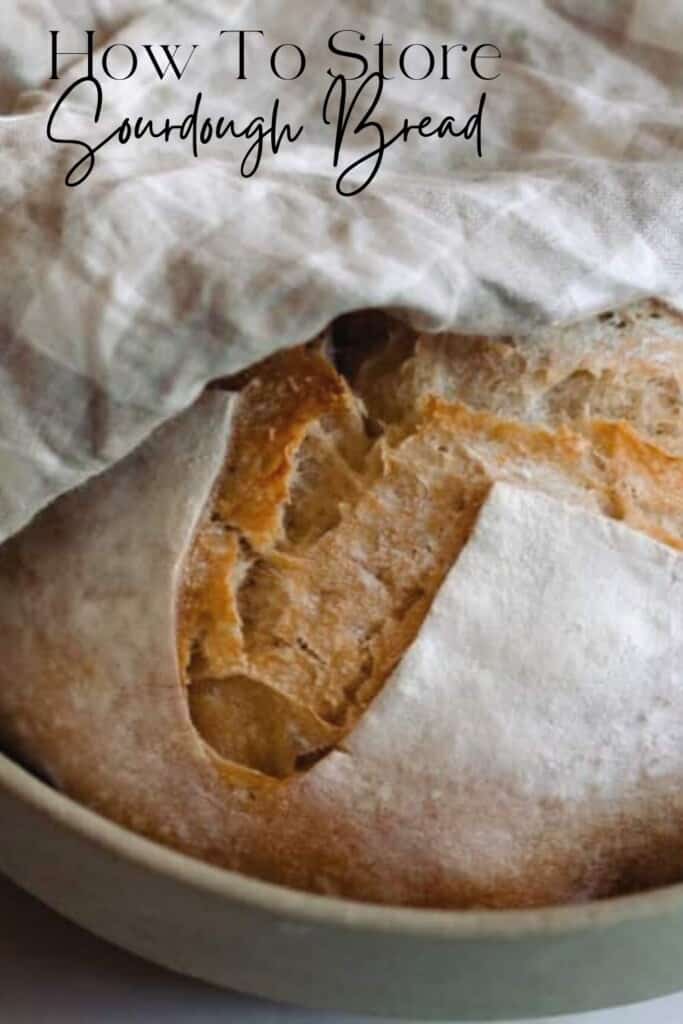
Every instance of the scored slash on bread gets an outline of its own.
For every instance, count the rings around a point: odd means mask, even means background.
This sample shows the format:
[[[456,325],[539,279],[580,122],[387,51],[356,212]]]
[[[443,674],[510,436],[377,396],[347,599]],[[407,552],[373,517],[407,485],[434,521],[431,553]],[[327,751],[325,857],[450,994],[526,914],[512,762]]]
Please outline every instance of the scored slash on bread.
[[[611,318],[508,340],[423,336],[376,314],[364,359],[363,317],[344,331],[346,351],[336,351],[329,338],[276,355],[209,393],[117,467],[57,502],[0,552],[0,633],[7,654],[0,668],[0,738],[72,795],[130,827],[207,860],[286,884],[365,899],[438,906],[527,905],[606,894],[670,880],[683,845],[683,829],[666,832],[661,791],[648,792],[656,823],[632,793],[612,793],[614,830],[603,833],[590,807],[519,794],[519,813],[535,823],[536,834],[501,815],[499,843],[485,872],[479,840],[460,831],[471,798],[482,834],[496,834],[496,822],[486,820],[486,770],[467,798],[460,781],[472,767],[456,757],[459,731],[470,736],[477,722],[460,720],[459,686],[470,686],[464,670],[406,678],[404,664],[428,665],[437,619],[447,658],[449,625],[431,615],[436,595],[456,587],[462,551],[486,555],[494,601],[498,553],[487,548],[497,536],[513,549],[537,521],[551,565],[551,521],[586,534],[606,567],[626,550],[652,582],[652,609],[668,607],[661,594],[680,592],[675,550],[683,548],[683,322],[658,303],[642,303]],[[643,637],[671,644],[681,631],[675,613],[653,626],[647,601],[610,640],[622,663],[637,615]],[[591,614],[574,608],[566,665],[590,664]],[[516,567],[507,565],[501,606],[514,599]],[[573,572],[564,536],[553,572]],[[504,701],[508,681],[499,665],[494,700]],[[496,510],[491,531],[478,530],[483,508]],[[626,581],[636,595],[648,593],[635,569]],[[638,687],[639,653],[635,650],[628,683]],[[651,698],[671,700],[671,678]],[[543,701],[538,700],[536,728],[544,734]],[[634,549],[630,531],[610,521],[620,520],[641,534]],[[545,826],[553,832],[551,852],[540,841]],[[525,577],[525,600],[534,604],[533,581]],[[646,826],[661,840],[660,861]],[[514,687],[508,716],[514,730]],[[476,614],[467,628],[477,636]]]
[[[340,743],[380,689],[415,636],[446,573],[458,557],[494,481],[503,481],[534,489],[621,520],[672,547],[683,548],[683,460],[642,437],[630,423],[591,416],[627,407],[645,435],[664,434],[675,450],[683,438],[683,419],[677,413],[664,422],[658,399],[670,391],[682,366],[640,313],[621,316],[644,336],[638,341],[621,329],[596,353],[589,334],[567,341],[566,352],[552,332],[516,345],[490,339],[420,338],[396,324],[353,381],[377,423],[383,419],[387,430],[374,441],[364,429],[359,401],[316,346],[277,354],[244,379],[229,456],[211,522],[200,536],[190,566],[185,619],[181,632],[190,682],[189,701],[197,728],[225,757],[277,775],[294,773]],[[291,716],[289,757],[278,745],[278,770],[264,749],[269,691],[273,719]],[[224,544],[231,560],[227,569],[206,549]],[[628,392],[618,397],[604,381],[628,380]],[[576,380],[582,380],[583,401],[568,400]]]

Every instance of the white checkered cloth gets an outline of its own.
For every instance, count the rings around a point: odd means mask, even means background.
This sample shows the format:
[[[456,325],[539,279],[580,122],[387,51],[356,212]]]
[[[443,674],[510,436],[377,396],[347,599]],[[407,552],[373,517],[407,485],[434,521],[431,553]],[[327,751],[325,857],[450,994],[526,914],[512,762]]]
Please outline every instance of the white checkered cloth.
[[[0,226],[3,270],[0,291],[0,539],[19,528],[48,501],[119,459],[162,421],[190,403],[209,380],[232,371],[279,346],[307,339],[342,311],[371,306],[390,306],[435,329],[483,332],[518,331],[542,320],[569,320],[649,293],[683,306],[683,3],[679,0],[458,0],[247,0],[229,5],[218,0],[15,0],[0,12]],[[331,132],[321,121],[328,37],[336,28],[362,28],[372,43],[382,35],[397,48],[408,43],[494,42],[502,51],[501,77],[487,86],[483,160],[463,140],[410,142],[392,150],[376,183],[355,199],[336,195]],[[103,152],[89,181],[75,190],[62,185],[75,149],[47,142],[46,113],[70,80],[85,73],[81,58],[65,58],[63,80],[49,83],[49,34],[59,27],[61,49],[83,49],[85,28],[97,28],[96,44],[199,43],[201,48],[182,82],[158,82],[145,64],[129,83],[106,83],[103,122],[91,130],[92,106],[82,95],[64,118],[76,138],[100,139],[127,114],[184,115],[202,88],[207,114],[266,115],[277,93],[288,121],[306,124],[306,137],[245,181],[237,171],[245,147],[227,140],[210,147],[195,161],[184,144],[113,146]],[[404,115],[468,115],[482,87],[463,66],[452,81],[387,82],[381,119],[395,129]],[[309,55],[309,69],[299,81],[279,84],[266,72],[265,49],[284,41],[299,43]],[[223,29],[263,28],[267,41],[253,46],[249,81],[236,82]]]

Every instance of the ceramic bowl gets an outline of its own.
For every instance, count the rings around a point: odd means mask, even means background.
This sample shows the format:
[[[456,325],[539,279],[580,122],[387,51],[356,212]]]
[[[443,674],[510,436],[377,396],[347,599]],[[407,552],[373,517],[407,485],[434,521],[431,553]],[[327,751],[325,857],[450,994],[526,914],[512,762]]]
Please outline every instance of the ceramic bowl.
[[[673,992],[683,986],[683,885],[611,901],[539,911],[467,912],[394,909],[314,896],[255,881],[196,861],[132,834],[62,796],[9,759],[0,755],[0,870],[64,916],[117,945],[175,971],[247,993],[316,1008],[415,1019],[496,1020],[575,1012],[627,1003]]]

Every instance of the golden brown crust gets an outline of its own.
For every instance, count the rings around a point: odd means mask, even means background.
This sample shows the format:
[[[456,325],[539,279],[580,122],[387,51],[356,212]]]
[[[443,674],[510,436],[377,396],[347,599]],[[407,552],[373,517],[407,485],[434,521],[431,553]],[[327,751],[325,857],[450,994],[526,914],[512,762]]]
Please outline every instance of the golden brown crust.
[[[275,357],[263,364],[260,372],[247,383],[242,404],[243,412],[237,418],[224,480],[216,509],[222,521],[241,531],[257,551],[272,542],[282,531],[281,513],[288,492],[297,452],[311,425],[325,415],[337,413],[350,405],[349,393],[341,379],[319,353],[300,347],[285,352],[281,358]]]

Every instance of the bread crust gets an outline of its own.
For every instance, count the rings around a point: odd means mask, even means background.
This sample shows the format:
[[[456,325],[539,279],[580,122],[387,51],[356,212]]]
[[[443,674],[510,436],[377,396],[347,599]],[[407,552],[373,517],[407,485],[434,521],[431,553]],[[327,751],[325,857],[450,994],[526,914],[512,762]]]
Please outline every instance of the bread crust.
[[[443,907],[536,905],[609,895],[678,878],[683,831],[672,824],[683,809],[674,785],[642,785],[647,797],[578,809],[566,801],[537,807],[537,835],[531,836],[508,818],[494,866],[478,869],[470,834],[461,834],[462,801],[435,797],[457,783],[450,753],[430,746],[434,723],[445,716],[458,736],[457,689],[452,708],[437,707],[429,693],[405,703],[405,679],[395,671],[407,649],[415,650],[434,601],[499,486],[545,495],[588,516],[619,520],[662,545],[672,567],[683,544],[683,467],[677,413],[656,440],[647,401],[632,401],[633,421],[558,410],[546,397],[559,386],[548,368],[543,417],[512,411],[495,400],[472,402],[474,384],[457,385],[460,359],[443,386],[444,342],[425,339],[401,337],[402,357],[392,361],[390,337],[376,361],[363,364],[352,389],[315,344],[281,354],[233,384],[240,393],[212,390],[114,469],[58,501],[0,551],[0,628],[5,654],[0,669],[0,738],[72,796],[139,833],[208,861],[290,886],[378,902]],[[678,379],[683,340],[666,319],[666,332],[644,347]],[[389,757],[377,730],[410,713],[409,742]],[[622,380],[639,379],[644,346],[614,345]],[[524,372],[509,375],[520,394],[538,367],[529,357]],[[614,395],[599,406],[601,413],[615,409]],[[477,803],[482,822],[491,809]]]

